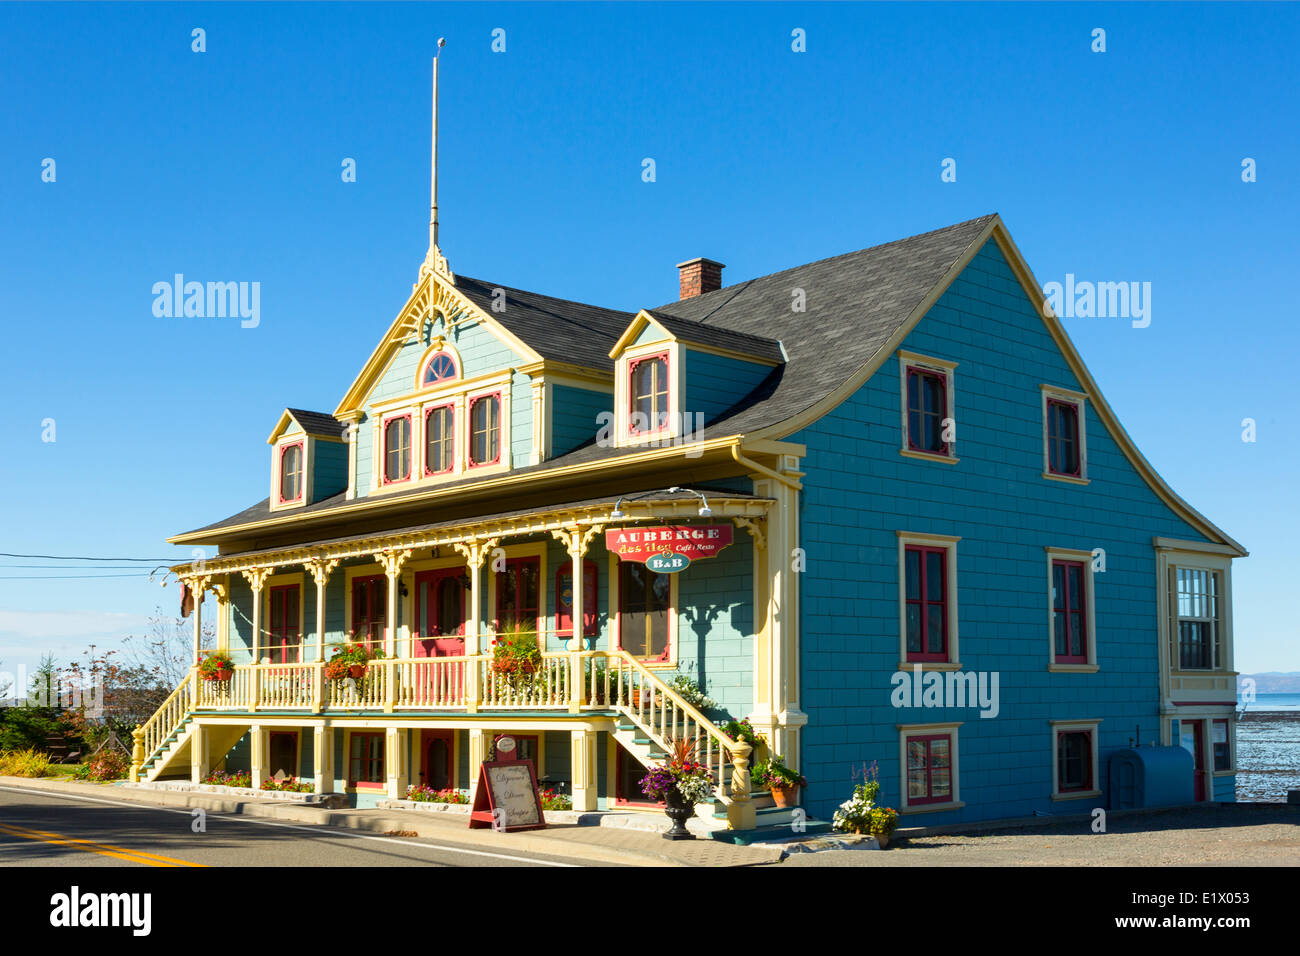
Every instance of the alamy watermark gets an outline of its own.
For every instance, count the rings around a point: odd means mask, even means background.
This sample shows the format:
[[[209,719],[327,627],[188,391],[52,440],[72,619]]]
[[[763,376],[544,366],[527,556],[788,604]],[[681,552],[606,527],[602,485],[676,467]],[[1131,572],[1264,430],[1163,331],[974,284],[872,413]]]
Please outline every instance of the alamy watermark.
[[[154,300],[152,310],[155,317],[180,317],[211,318],[240,317],[242,328],[256,328],[260,322],[260,281],[201,282],[185,280],[183,274],[174,274],[173,282],[159,281],[152,285]]]
[[[647,436],[636,441],[636,447],[670,447],[680,445],[686,446],[685,458],[699,458],[704,452],[696,442],[701,438],[704,428],[704,414],[684,412],[678,415],[659,415],[659,428],[653,429],[651,417],[643,411],[634,411],[628,414],[627,425],[631,436]],[[615,413],[611,411],[602,411],[595,416],[598,429],[596,437],[597,446],[605,448],[614,446]]]
[[[1000,710],[1000,672],[923,671],[922,664],[914,664],[911,672],[897,671],[890,677],[893,688],[890,699],[894,708],[980,708],[980,718],[995,718]]]
[[[1061,318],[1129,318],[1133,328],[1146,328],[1151,323],[1151,282],[1106,282],[1076,281],[1074,273],[1066,273],[1065,283],[1049,282],[1043,286],[1045,301],[1043,305],[1043,317],[1054,315]]]

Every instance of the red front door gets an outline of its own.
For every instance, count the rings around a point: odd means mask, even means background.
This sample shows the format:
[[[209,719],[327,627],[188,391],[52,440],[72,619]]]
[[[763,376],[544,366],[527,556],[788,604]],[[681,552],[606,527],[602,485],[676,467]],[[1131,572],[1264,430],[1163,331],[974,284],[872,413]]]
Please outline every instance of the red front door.
[[[421,781],[437,791],[452,788],[453,774],[452,758],[453,754],[452,731],[422,731],[422,747],[423,765],[421,771]]]
[[[465,598],[464,571],[460,567],[418,573],[415,578],[417,605],[417,633],[414,640],[413,657],[458,657],[464,655]]]
[[[1194,800],[1198,802],[1207,800],[1207,776],[1205,768],[1204,747],[1204,722],[1200,720],[1183,720],[1180,724],[1181,745],[1192,753],[1194,760]]]

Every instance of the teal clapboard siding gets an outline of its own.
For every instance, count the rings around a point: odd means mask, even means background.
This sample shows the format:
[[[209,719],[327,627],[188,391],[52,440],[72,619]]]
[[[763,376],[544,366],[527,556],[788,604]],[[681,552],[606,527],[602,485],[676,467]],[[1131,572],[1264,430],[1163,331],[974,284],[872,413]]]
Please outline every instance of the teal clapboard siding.
[[[688,346],[684,351],[684,374],[685,387],[683,412],[690,417],[689,422],[694,425],[699,414],[706,425],[748,395],[772,370],[772,366],[722,356],[693,349]]]
[[[552,388],[551,417],[551,456],[556,457],[565,454],[594,439],[602,423],[601,413],[612,413],[613,398],[611,393],[554,384]]]
[[[345,442],[314,439],[312,445],[312,501],[320,501],[345,491],[347,487],[348,447]]]
[[[929,825],[1047,813],[1085,812],[1106,798],[1052,802],[1051,720],[1101,719],[1099,783],[1105,786],[1108,754],[1127,745],[1136,725],[1143,739],[1159,738],[1155,535],[1204,541],[1204,537],[1174,514],[1139,477],[1088,403],[1087,423],[1088,487],[1042,479],[1041,384],[1081,388],[994,243],[990,240],[907,337],[903,349],[960,363],[955,373],[956,466],[901,457],[899,362],[893,355],[852,398],[789,440],[807,444],[800,533],[808,568],[801,576],[801,702],[810,719],[802,740],[802,770],[814,785],[806,793],[811,813],[826,819],[851,792],[853,769],[877,760],[885,805],[900,806],[899,725],[963,721],[958,731],[960,796],[965,808],[904,819]],[[1000,713],[983,719],[975,709],[894,708],[889,700],[899,655],[897,531],[958,535],[959,651],[963,670],[999,673]],[[1048,673],[1046,546],[1106,552],[1106,572],[1094,575],[1098,673]]]

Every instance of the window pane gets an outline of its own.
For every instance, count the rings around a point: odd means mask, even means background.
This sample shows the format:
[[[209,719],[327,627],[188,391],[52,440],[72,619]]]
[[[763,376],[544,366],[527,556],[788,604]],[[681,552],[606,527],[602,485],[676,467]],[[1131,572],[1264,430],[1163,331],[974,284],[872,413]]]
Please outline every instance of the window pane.
[[[917,604],[909,604],[906,609],[907,633],[907,650],[911,652],[920,653],[922,649],[921,642],[921,607]]]
[[[926,599],[930,602],[944,602],[944,582],[943,563],[945,555],[939,552],[929,551],[926,555]]]
[[[906,599],[911,600],[920,600],[920,552],[914,549],[908,549],[905,553],[906,583]]]
[[[937,608],[930,606],[926,621],[926,645],[925,652],[933,654],[944,652],[943,617],[942,612]]]

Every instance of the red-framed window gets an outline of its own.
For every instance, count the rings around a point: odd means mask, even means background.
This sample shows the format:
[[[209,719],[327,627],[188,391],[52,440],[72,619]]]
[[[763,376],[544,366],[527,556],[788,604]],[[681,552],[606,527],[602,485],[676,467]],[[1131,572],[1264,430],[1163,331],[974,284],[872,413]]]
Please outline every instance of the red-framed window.
[[[1048,442],[1048,465],[1050,474],[1081,477],[1081,454],[1079,424],[1079,404],[1061,399],[1049,398],[1046,403]]]
[[[634,360],[629,363],[630,405],[629,432],[633,434],[645,434],[659,431],[667,425],[669,403],[668,368],[668,353],[662,353]]]
[[[912,805],[950,802],[953,798],[953,778],[951,733],[934,735],[910,736],[906,738],[907,769],[907,804]]]
[[[619,647],[639,659],[646,661],[666,661],[671,659],[671,575],[656,573],[642,564],[630,561],[621,561],[619,567]]]
[[[383,477],[385,483],[401,482],[411,477],[411,414],[403,414],[385,420],[383,424]]]
[[[615,771],[615,805],[655,807],[663,805],[662,801],[653,801],[642,792],[640,784],[646,773],[646,768],[634,757],[619,744],[616,748]]]
[[[907,439],[909,449],[943,455],[950,455],[950,446],[943,438],[943,424],[947,416],[947,377],[943,372],[909,365],[907,369],[908,434]]]
[[[268,734],[268,761],[266,770],[268,777],[273,777],[280,772],[289,777],[299,777],[299,758],[298,735],[297,731],[273,731]]]
[[[539,625],[541,588],[540,573],[540,557],[533,556],[507,559],[505,568],[496,575],[496,629],[498,633],[518,629],[536,632]]]
[[[1213,769],[1217,771],[1231,770],[1231,749],[1229,733],[1229,721],[1225,719],[1214,719],[1212,725]]]
[[[428,386],[456,378],[458,374],[454,358],[448,352],[438,352],[429,358],[424,367],[421,377],[421,386]]]
[[[501,450],[501,394],[498,392],[475,397],[471,401],[469,407],[469,463],[471,467],[499,463]]]
[[[1054,659],[1056,663],[1088,663],[1086,593],[1087,568],[1083,562],[1059,560],[1053,560],[1052,565],[1053,618],[1054,638]]]
[[[455,411],[453,405],[448,404],[427,408],[424,417],[424,475],[442,474],[452,470],[454,462]]]
[[[384,635],[387,611],[387,578],[383,575],[375,575],[354,578],[352,582],[352,639],[373,649],[382,649],[384,645]]]
[[[268,655],[272,663],[297,663],[301,661],[300,606],[301,592],[299,584],[270,587],[268,594]]]
[[[304,442],[298,442],[283,446],[280,450],[279,473],[279,503],[287,503],[300,500],[303,494],[304,460]]]
[[[573,594],[572,561],[563,563],[556,573],[555,588],[555,629],[557,637],[562,640],[571,638],[573,625],[572,616]],[[583,562],[583,637],[595,637],[598,633],[598,570],[595,562],[587,560]]]
[[[941,547],[909,545],[905,547],[906,661],[946,661],[948,657],[948,605],[947,550]]]
[[[352,787],[373,789],[386,785],[385,772],[385,734],[381,732],[353,732],[350,736],[348,763],[348,785]]]
[[[1076,791],[1088,791],[1093,789],[1092,746],[1092,735],[1090,731],[1059,731],[1057,743],[1057,790],[1061,793]]]

